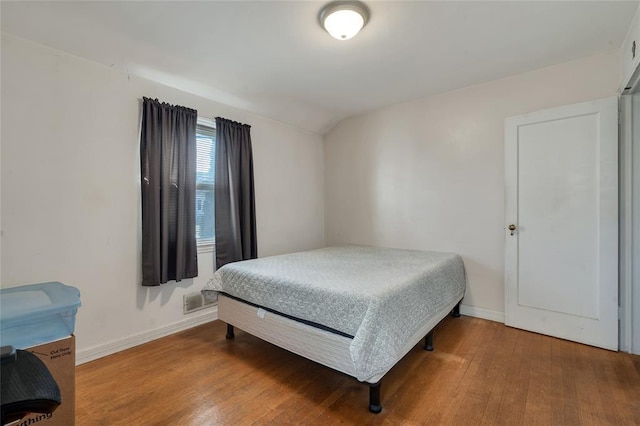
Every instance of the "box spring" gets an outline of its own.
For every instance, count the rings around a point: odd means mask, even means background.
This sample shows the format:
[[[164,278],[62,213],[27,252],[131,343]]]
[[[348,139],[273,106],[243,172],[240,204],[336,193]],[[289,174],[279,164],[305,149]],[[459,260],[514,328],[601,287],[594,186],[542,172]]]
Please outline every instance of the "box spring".
[[[221,293],[218,297],[218,313],[219,319],[244,331],[282,348],[333,369],[351,376],[355,376],[355,369],[350,352],[351,338],[315,327],[241,301]],[[448,315],[459,302],[455,300],[434,315],[413,335],[409,342],[399,351],[395,364],[405,355],[443,319]],[[386,372],[363,380],[367,383],[375,384],[380,381]]]

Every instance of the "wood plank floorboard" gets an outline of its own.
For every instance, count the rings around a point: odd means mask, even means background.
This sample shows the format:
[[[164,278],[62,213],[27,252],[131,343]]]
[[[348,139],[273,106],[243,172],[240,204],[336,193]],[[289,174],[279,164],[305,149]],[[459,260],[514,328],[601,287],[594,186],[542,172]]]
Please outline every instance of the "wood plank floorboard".
[[[216,321],[121,352],[77,367],[76,425],[222,425],[301,424],[315,425],[351,424],[420,425],[640,425],[640,357],[603,350],[507,327],[498,323],[465,316],[445,319],[434,331],[434,352],[423,351],[422,344],[417,345],[383,379],[381,391],[383,410],[378,416],[367,412],[369,387],[351,378],[269,344],[237,329],[235,340],[225,340],[226,324]]]

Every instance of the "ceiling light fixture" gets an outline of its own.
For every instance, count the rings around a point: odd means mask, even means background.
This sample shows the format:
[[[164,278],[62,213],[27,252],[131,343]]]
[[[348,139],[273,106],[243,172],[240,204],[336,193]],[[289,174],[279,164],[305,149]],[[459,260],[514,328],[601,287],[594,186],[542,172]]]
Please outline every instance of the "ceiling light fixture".
[[[355,36],[368,22],[370,15],[369,9],[363,2],[355,1],[334,1],[326,5],[320,10],[319,17],[319,23],[330,35],[339,40],[348,40]]]

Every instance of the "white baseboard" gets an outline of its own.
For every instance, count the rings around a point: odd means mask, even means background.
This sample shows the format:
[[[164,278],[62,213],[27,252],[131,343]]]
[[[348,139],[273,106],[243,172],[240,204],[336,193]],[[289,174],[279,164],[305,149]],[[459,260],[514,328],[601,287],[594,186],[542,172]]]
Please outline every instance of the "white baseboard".
[[[213,308],[205,310],[197,315],[190,316],[189,318],[152,330],[144,332],[121,339],[98,345],[78,351],[76,355],[76,365],[78,365],[137,346],[162,337],[200,325],[218,319],[218,307],[214,306]]]
[[[504,312],[500,312],[477,307],[461,304],[460,307],[460,313],[463,315],[475,317],[489,320],[497,322],[504,323],[505,321],[505,316]]]
[[[159,338],[203,324],[218,319],[218,309],[215,305],[213,308],[184,320],[155,329],[110,342],[98,345],[78,351],[76,355],[76,365],[78,365],[146,343]],[[470,316],[489,320],[504,323],[504,313],[477,307],[461,304],[459,312],[463,315]]]

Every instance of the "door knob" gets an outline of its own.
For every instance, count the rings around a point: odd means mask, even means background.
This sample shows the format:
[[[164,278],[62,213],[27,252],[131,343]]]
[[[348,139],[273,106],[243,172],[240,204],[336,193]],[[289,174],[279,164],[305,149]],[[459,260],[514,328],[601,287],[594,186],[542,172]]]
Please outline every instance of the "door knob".
[[[513,236],[514,234],[515,229],[516,231],[516,225],[512,224],[511,225],[510,224],[508,228],[510,231],[510,235]]]

